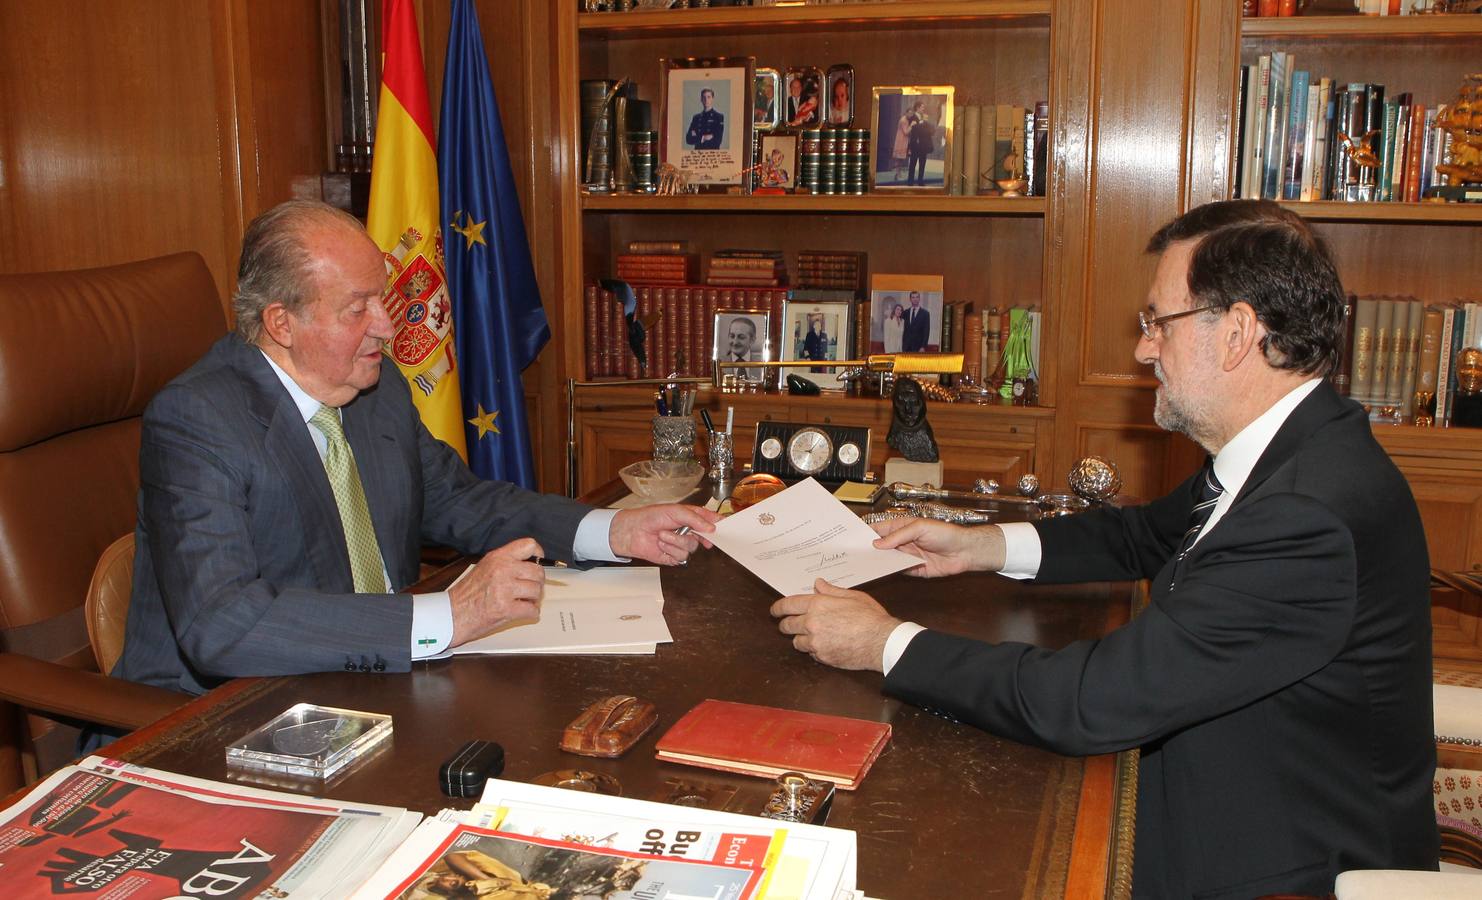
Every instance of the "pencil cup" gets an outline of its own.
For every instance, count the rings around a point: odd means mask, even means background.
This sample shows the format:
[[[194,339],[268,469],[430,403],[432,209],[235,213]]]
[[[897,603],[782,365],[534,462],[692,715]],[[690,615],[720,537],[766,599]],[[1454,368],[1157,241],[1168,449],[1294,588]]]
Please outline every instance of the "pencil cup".
[[[708,459],[711,478],[716,481],[725,481],[729,479],[733,468],[734,459],[733,436],[727,433],[716,431],[710,433],[708,437]]]
[[[656,416],[652,418],[653,460],[695,460],[696,425],[694,419],[688,416]]]

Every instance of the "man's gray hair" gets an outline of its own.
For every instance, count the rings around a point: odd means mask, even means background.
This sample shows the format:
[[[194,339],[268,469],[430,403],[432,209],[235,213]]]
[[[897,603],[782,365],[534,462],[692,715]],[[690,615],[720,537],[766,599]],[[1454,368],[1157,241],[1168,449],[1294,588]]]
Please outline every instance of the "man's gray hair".
[[[236,289],[233,298],[236,333],[247,343],[256,344],[261,336],[263,313],[270,304],[278,302],[291,312],[299,312],[316,294],[313,272],[314,261],[305,245],[304,234],[308,227],[337,224],[363,234],[364,227],[359,220],[341,209],[313,200],[290,200],[263,212],[250,223],[244,235]]]

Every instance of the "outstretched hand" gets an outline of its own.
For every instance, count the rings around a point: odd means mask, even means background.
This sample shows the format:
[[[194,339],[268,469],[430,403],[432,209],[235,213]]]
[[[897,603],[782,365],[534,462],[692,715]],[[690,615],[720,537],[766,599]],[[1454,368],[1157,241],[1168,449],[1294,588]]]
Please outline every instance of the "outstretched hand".
[[[452,642],[455,646],[483,636],[512,621],[537,617],[545,580],[544,569],[533,560],[544,555],[541,544],[529,537],[518,539],[486,553],[448,592],[454,626]]]
[[[714,530],[714,524],[722,519],[717,513],[699,506],[674,504],[661,504],[618,511],[614,517],[609,532],[609,541],[612,551],[619,556],[635,558],[663,565],[682,565],[699,546],[713,546],[703,535]]]
[[[882,671],[884,647],[891,632],[901,623],[864,592],[836,587],[823,579],[816,579],[813,593],[782,597],[771,606],[770,613],[779,619],[778,628],[784,634],[792,635],[795,649],[807,653],[819,662],[842,669]]]
[[[1004,541],[1001,530],[995,525],[970,528],[931,519],[912,518],[908,519],[887,519],[871,525],[880,536],[873,545],[882,549],[897,549],[922,559],[922,564],[907,570],[907,574],[922,577],[937,577],[971,571],[999,571],[1004,563]]]

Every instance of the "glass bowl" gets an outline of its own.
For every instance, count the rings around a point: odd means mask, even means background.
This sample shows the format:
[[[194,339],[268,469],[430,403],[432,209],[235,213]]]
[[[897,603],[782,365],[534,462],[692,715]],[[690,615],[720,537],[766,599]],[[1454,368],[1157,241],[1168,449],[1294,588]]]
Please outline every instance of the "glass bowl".
[[[647,503],[672,502],[683,499],[694,491],[704,475],[704,467],[696,460],[665,461],[653,460],[643,460],[623,467],[619,472],[620,477],[629,490]]]

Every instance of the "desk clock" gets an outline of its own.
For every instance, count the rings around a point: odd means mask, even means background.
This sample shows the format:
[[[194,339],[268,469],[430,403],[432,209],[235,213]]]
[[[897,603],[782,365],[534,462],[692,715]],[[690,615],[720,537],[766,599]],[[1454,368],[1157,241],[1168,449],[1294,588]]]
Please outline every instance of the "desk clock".
[[[772,474],[789,481],[813,477],[823,482],[864,481],[870,457],[870,429],[866,427],[762,421],[757,423],[753,451],[752,471],[759,473]]]

